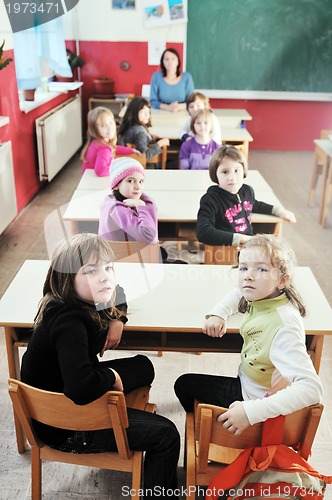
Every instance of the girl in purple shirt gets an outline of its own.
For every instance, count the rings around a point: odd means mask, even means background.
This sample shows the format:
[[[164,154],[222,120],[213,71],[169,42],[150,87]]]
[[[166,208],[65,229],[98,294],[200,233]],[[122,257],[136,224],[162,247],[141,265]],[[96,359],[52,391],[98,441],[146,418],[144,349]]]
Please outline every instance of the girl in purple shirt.
[[[113,113],[108,108],[102,107],[97,107],[88,112],[88,122],[87,141],[81,153],[82,169],[82,174],[87,169],[94,169],[97,176],[109,176],[111,163],[116,155],[128,155],[134,153],[140,154],[139,150],[123,146],[116,145],[117,140],[116,125]]]
[[[194,114],[190,123],[190,128],[194,135],[194,137],[184,142],[181,146],[179,157],[180,161],[180,169],[187,169],[196,170],[201,169],[208,169],[213,152],[221,146],[213,140],[212,140],[210,135],[213,129],[213,114],[211,110],[207,109],[203,109]]]
[[[135,159],[123,157],[113,161],[110,176],[111,186],[113,193],[105,198],[100,208],[99,235],[103,235],[104,239],[115,241],[134,241],[150,243],[158,243],[158,224],[157,220],[156,207],[153,201],[150,197],[143,193],[145,171],[141,164]]]

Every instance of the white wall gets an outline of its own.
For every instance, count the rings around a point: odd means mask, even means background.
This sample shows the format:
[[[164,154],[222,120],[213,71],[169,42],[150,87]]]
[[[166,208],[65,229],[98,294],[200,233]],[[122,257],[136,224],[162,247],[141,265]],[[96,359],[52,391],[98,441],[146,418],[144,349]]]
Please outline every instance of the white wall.
[[[64,16],[65,39],[72,39],[102,41],[147,41],[170,42],[185,42],[186,38],[186,23],[182,23],[156,28],[145,28],[143,24],[143,4],[142,0],[136,0],[136,8],[133,10],[112,9],[112,0],[98,0],[94,2],[90,0],[80,0],[76,7]]]
[[[64,34],[66,39],[104,41],[156,41],[164,43],[169,42],[186,42],[186,23],[182,23],[154,28],[145,28],[143,22],[143,0],[136,0],[136,8],[133,10],[124,10],[112,9],[112,0],[97,0],[95,3],[90,0],[80,0],[76,7],[62,17],[64,29]],[[0,42],[5,39],[5,50],[13,49],[13,38],[10,24],[5,7],[4,2],[0,1]]]
[[[8,16],[6,10],[4,2],[0,2],[0,42],[2,45],[2,41],[5,40],[5,45],[4,50],[14,49],[13,48],[13,40],[12,31]]]

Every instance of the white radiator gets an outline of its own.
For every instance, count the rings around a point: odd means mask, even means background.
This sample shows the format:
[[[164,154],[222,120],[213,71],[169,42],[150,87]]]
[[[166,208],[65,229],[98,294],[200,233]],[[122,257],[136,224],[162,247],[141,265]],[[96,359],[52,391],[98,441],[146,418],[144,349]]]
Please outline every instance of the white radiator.
[[[14,177],[11,140],[7,142],[0,144],[0,235],[15,217],[17,213],[16,195]]]
[[[39,173],[40,180],[46,180],[51,181],[54,177],[77,151],[82,146],[82,123],[81,100],[80,96],[72,98],[35,120],[36,126],[37,145],[38,151]]]

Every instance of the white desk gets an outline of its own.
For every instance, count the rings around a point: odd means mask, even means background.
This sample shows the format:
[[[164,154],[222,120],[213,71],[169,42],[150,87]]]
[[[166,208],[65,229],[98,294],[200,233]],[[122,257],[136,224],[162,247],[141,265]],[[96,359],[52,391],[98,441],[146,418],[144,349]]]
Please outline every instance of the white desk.
[[[196,223],[200,200],[204,192],[198,191],[152,191],[151,196],[154,200],[158,209],[157,216],[159,222],[184,223]],[[63,220],[71,223],[72,227],[71,232],[74,234],[78,232],[78,222],[86,222],[99,221],[100,206],[105,196],[109,194],[111,189],[94,191],[86,190],[76,190],[63,215]],[[278,225],[285,221],[277,217],[271,215],[257,214],[252,214],[252,223],[260,223]],[[279,201],[273,192],[269,191],[256,192],[257,199],[273,205],[281,205]],[[159,234],[160,239],[166,239],[163,234]]]
[[[252,120],[252,116],[244,109],[238,109],[221,108],[217,109],[213,109],[213,113],[217,116],[222,130],[225,128],[241,128],[248,121]],[[151,109],[151,120],[153,126],[161,126],[168,122],[170,122],[179,129],[185,122],[188,118],[189,114],[186,110],[174,113],[158,109]]]
[[[153,191],[199,191],[203,193],[213,184],[209,176],[208,170],[158,170],[146,169],[145,175],[144,191],[148,192]],[[98,177],[95,173],[93,169],[87,169],[84,173],[77,187],[77,191],[84,190],[92,190],[108,189],[110,185],[109,177]],[[244,182],[252,186],[260,192],[271,191],[271,187],[258,170],[249,170]]]
[[[143,268],[140,264],[115,263],[117,281],[125,289],[129,307],[128,322],[125,327],[119,349],[169,351],[240,352],[242,342],[238,333],[241,320],[241,314],[233,315],[228,322],[227,334],[221,339],[208,337],[201,332],[204,315],[215,303],[235,285],[236,277],[228,266],[218,266],[145,264]],[[35,261],[29,260],[24,263],[2,298],[0,304],[0,326],[4,327],[6,343],[9,377],[20,378],[20,368],[19,347],[26,347],[42,293],[42,289],[49,265],[49,261]],[[318,373],[322,354],[324,335],[332,335],[332,313],[331,308],[310,269],[306,267],[295,268],[295,283],[309,310],[309,315],[303,320],[307,337],[307,346],[315,367]],[[18,450],[21,454],[25,449],[25,440],[22,428],[14,415]],[[18,305],[18,299],[29,283],[29,291]]]
[[[125,327],[125,331],[144,332],[140,337],[130,342],[155,350],[173,350],[188,351],[192,350],[223,351],[225,339],[213,339],[200,333],[205,313],[225,294],[236,285],[236,272],[228,266],[143,264],[127,263],[115,263],[117,281],[125,290],[129,307],[129,320]],[[17,347],[24,345],[31,332],[25,330],[31,328],[38,308],[38,303],[42,296],[42,289],[50,261],[26,260],[0,301],[0,325],[5,328],[9,369],[9,376],[19,376],[19,361]],[[304,320],[306,334],[317,336],[316,342],[322,347],[323,335],[332,335],[332,310],[310,269],[306,267],[297,267],[295,271],[295,283],[308,308],[309,314]],[[167,337],[152,337],[150,341],[146,332],[182,332],[180,336],[170,338],[171,344],[167,345]],[[237,334],[242,316],[238,314],[229,318],[227,332]],[[17,308],[17,299],[25,288],[29,282],[29,292]],[[188,340],[188,346],[184,341],[188,332],[197,332],[196,343]],[[316,343],[314,364],[318,372],[320,362],[321,348],[318,352]],[[122,344],[121,348],[132,348],[131,344]]]

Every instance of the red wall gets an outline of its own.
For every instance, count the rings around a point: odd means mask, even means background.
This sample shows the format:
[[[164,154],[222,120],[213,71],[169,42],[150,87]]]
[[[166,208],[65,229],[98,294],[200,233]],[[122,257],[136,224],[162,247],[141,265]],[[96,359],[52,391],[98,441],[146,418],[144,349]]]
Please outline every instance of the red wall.
[[[16,190],[17,204],[19,213],[24,208],[41,187],[41,183],[38,176],[38,166],[37,151],[35,135],[35,120],[40,116],[69,98],[70,94],[64,94],[59,96],[43,105],[28,113],[21,112],[19,105],[18,92],[16,80],[15,63],[13,62],[0,72],[0,115],[9,117],[10,121],[8,125],[0,128],[0,141],[4,142],[10,140],[12,141],[14,171]],[[6,51],[4,56],[13,57],[13,51]]]
[[[212,107],[244,108],[254,117],[246,126],[254,139],[250,147],[254,149],[277,150],[313,150],[313,139],[319,137],[320,129],[332,129],[332,103],[252,100],[233,100],[211,99]],[[0,72],[0,115],[9,116],[10,124],[0,128],[0,141],[12,140],[13,146],[13,156],[18,210],[21,211],[42,186],[38,178],[36,141],[35,137],[35,119],[70,97],[70,94],[60,96],[26,114],[20,111],[19,106],[14,61]],[[80,53],[86,63],[81,72],[81,80],[85,83],[82,89],[83,105],[83,123],[86,124],[87,102],[93,91],[93,79],[103,76],[113,78],[115,82],[114,89],[115,93],[133,93],[140,96],[142,84],[149,83],[153,72],[159,68],[158,66],[148,66],[148,42],[106,42],[80,41]],[[176,48],[182,57],[184,48],[182,43],[167,44]],[[129,71],[123,71],[120,67],[121,61],[128,61],[131,66]],[[13,50],[4,52],[6,57],[13,57]],[[68,40],[68,46],[74,50],[74,42]]]

